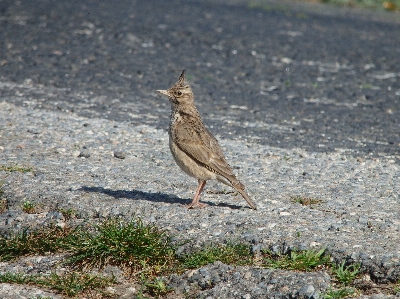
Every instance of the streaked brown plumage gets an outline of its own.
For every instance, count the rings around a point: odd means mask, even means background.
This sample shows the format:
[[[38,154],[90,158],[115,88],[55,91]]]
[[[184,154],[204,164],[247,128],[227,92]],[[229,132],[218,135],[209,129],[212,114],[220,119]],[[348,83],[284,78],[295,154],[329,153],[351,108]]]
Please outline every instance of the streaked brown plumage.
[[[206,205],[199,202],[201,193],[205,185],[207,180],[215,179],[227,185],[231,186],[239,192],[247,202],[251,208],[256,209],[256,206],[244,190],[244,186],[236,177],[232,169],[226,160],[217,140],[207,129],[204,125],[200,116],[195,106],[193,93],[189,85],[185,85],[184,70],[177,81],[172,87],[167,90],[156,90],[160,93],[168,96],[171,106],[171,113],[169,129],[169,144],[171,152],[176,162],[182,170],[190,176],[198,179],[199,185],[191,203],[190,203],[187,208],[202,207]]]

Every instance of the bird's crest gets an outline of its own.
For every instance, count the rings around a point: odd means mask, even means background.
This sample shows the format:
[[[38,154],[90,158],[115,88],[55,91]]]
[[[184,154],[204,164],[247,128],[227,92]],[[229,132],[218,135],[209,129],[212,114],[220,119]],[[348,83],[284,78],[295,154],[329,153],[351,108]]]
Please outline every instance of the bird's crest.
[[[186,87],[185,82],[185,70],[183,70],[178,80],[174,85],[174,87]]]

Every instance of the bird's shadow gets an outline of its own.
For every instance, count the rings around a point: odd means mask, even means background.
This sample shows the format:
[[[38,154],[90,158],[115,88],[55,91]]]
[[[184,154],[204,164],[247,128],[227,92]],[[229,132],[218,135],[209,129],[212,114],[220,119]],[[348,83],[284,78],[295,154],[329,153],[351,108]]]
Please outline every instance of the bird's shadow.
[[[114,190],[106,188],[100,187],[87,186],[83,186],[76,191],[81,191],[91,193],[102,193],[115,198],[116,199],[123,199],[121,198],[132,200],[145,200],[151,202],[160,202],[172,204],[179,204],[184,206],[190,203],[192,199],[183,199],[178,197],[174,195],[170,195],[158,192],[156,193],[147,192],[136,190]],[[216,204],[212,202],[206,201],[201,202],[205,203],[210,206],[227,207],[234,209],[239,209],[243,206],[234,205],[223,203]]]

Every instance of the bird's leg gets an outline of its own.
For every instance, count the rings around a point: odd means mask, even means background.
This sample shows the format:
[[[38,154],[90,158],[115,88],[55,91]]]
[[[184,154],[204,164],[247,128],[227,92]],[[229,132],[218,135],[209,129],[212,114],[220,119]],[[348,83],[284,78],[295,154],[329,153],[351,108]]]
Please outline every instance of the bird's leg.
[[[199,179],[198,182],[199,184],[195,194],[192,201],[187,207],[190,209],[196,207],[203,208],[208,205],[207,204],[199,202],[202,190],[206,184],[206,181],[204,180]]]

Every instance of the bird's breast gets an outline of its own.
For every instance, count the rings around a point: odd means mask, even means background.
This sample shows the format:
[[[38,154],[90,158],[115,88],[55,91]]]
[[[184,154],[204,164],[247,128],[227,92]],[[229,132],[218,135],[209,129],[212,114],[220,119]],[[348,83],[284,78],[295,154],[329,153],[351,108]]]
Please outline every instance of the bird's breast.
[[[173,111],[170,116],[170,127],[176,126],[175,125],[183,120],[182,117],[179,112]]]

